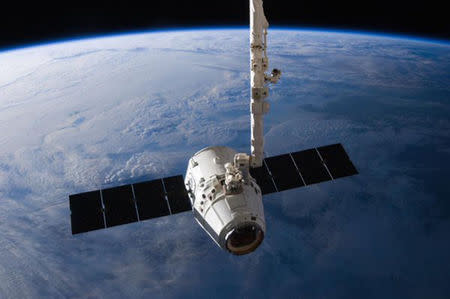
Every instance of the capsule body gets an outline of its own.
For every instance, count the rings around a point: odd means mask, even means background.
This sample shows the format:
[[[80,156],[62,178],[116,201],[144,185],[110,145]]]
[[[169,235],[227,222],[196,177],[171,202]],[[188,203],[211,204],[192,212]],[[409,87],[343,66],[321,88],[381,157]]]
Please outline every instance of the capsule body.
[[[216,146],[203,149],[195,154],[189,161],[185,179],[185,183],[193,208],[194,216],[200,225],[220,247],[236,255],[240,255],[252,252],[258,247],[264,238],[265,230],[265,223],[261,191],[255,180],[250,175],[243,181],[240,190],[232,192],[227,191],[225,180],[226,169],[224,164],[233,162],[236,151],[228,147]]]

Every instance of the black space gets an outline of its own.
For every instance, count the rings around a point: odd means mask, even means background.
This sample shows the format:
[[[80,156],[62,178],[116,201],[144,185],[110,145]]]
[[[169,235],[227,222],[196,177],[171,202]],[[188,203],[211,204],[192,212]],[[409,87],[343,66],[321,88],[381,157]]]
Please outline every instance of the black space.
[[[55,40],[109,33],[166,28],[176,28],[218,26],[248,26],[248,0],[210,1],[199,0],[185,1],[159,1],[149,0],[145,2],[123,1],[118,3],[109,1],[86,2],[62,2],[52,5],[37,1],[30,5],[25,2],[8,6],[0,5],[0,48],[16,47],[32,43],[38,43]],[[352,2],[348,1],[317,1],[265,0],[264,4],[267,17],[272,26],[287,26],[359,30],[411,35],[420,37],[450,40],[450,23],[447,11],[443,6],[444,2],[433,1],[408,2],[390,0]]]

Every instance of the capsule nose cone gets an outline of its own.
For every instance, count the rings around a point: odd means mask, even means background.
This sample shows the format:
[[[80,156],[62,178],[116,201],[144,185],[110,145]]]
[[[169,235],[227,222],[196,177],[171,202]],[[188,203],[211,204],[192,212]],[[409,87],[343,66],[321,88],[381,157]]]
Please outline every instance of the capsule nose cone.
[[[233,229],[227,234],[226,239],[226,246],[227,250],[236,255],[242,255],[250,253],[254,251],[262,242],[264,238],[264,233],[259,226],[255,222],[250,224],[246,224]]]

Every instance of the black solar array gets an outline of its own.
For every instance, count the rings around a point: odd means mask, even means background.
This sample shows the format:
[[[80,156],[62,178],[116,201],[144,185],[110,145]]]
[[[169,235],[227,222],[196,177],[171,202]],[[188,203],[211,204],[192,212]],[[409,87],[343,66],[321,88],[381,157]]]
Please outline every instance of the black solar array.
[[[278,192],[269,173],[265,165],[262,166],[257,168],[250,168],[250,173],[252,177],[256,180],[261,190],[262,194],[269,194],[274,192]]]
[[[184,186],[183,177],[180,175],[172,177],[116,187],[107,189],[71,195],[69,196],[71,213],[72,234],[76,234],[118,225],[150,219],[191,210],[191,206],[190,201]],[[104,209],[101,206],[103,201]]]
[[[262,167],[250,169],[250,172],[260,186],[263,195],[271,193],[300,187],[338,178],[357,174],[358,172],[340,143],[327,146],[305,150],[288,154],[265,158]]]
[[[163,180],[167,196],[171,211],[172,214],[174,214],[186,211],[191,210],[191,205],[184,185],[183,176],[180,175],[176,176],[165,178]]]
[[[278,191],[282,191],[299,187],[304,186],[302,179],[290,155],[291,154],[286,154],[267,158],[264,160],[271,174]]]
[[[331,180],[331,178],[322,161],[317,153],[316,149],[311,149],[297,152],[291,154],[304,180],[306,185],[322,182],[324,181]]]
[[[355,167],[349,158],[347,154],[341,144],[336,144],[322,147],[320,147],[317,149],[321,156],[324,162],[327,166],[333,178],[338,178],[353,175],[358,173]]]
[[[134,192],[135,197],[136,201],[140,220],[143,220],[169,215],[170,213],[167,201],[165,197],[164,187],[161,178],[156,180],[149,181],[133,184]]]
[[[72,234],[75,234],[83,232],[105,228],[105,225],[101,200],[101,196],[100,191],[93,191],[89,192],[71,195],[69,197],[70,206],[71,212]]]
[[[185,188],[182,175],[176,176],[106,189],[71,195],[69,197],[71,213],[72,234],[76,234],[137,221],[150,219],[191,210],[191,204]],[[359,173],[358,172],[340,143],[267,158],[265,158],[262,167],[250,169],[250,173],[254,177],[261,189],[262,195],[290,189],[352,175]]]
[[[106,226],[109,227],[135,222],[138,220],[135,206],[133,196],[131,185],[126,185],[117,187],[101,190],[103,202],[105,207]]]

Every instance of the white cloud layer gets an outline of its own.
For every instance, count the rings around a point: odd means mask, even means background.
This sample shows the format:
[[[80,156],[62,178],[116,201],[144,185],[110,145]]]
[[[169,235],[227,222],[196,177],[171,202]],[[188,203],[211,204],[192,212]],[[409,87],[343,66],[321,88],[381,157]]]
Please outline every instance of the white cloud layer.
[[[339,142],[343,143],[360,172],[359,176],[269,196],[265,202],[268,231],[263,245],[253,254],[241,257],[231,256],[217,248],[195,222],[189,213],[76,236],[71,236],[68,194],[139,180],[184,173],[187,159],[199,149],[212,145],[226,145],[248,152],[249,138],[248,36],[245,30],[167,32],[99,38],[0,52],[0,298],[110,298],[287,297],[316,298],[350,297],[369,298],[443,298],[449,293],[450,207],[446,200],[449,194],[445,181],[449,176],[450,147],[450,85],[449,46],[372,36],[298,31],[270,31],[270,65],[283,69],[283,80],[271,90],[271,111],[266,118],[266,152],[271,155]]]

